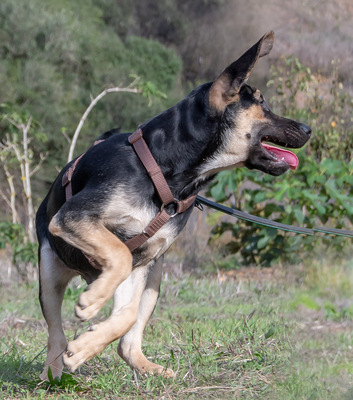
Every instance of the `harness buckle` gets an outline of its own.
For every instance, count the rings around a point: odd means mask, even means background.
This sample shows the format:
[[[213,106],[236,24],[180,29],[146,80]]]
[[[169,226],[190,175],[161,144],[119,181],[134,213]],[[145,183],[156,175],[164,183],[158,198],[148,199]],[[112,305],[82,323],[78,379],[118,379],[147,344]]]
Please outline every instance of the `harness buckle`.
[[[172,204],[176,205],[175,206],[175,210],[174,214],[170,214],[166,211],[170,216],[170,218],[174,218],[178,213],[178,205],[179,201],[178,200],[174,198],[175,199],[171,202],[167,204],[163,203],[162,204],[160,210],[161,213],[165,208],[166,207]]]

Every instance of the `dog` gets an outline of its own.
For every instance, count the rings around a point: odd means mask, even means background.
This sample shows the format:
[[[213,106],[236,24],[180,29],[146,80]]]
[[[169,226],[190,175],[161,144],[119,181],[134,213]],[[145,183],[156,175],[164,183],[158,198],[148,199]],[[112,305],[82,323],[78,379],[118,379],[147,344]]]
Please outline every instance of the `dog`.
[[[258,60],[272,50],[275,33],[269,32],[220,74],[216,80],[197,87],[184,99],[174,106],[142,124],[139,131],[161,172],[174,199],[172,204],[163,204],[154,183],[129,140],[130,134],[113,130],[108,132],[78,160],[70,163],[61,171],[38,210],[36,218],[39,253],[40,304],[48,327],[47,357],[41,379],[48,379],[48,367],[54,379],[61,376],[64,366],[73,371],[100,352],[109,344],[120,338],[118,352],[131,368],[141,373],[161,374],[167,377],[175,376],[173,371],[148,360],[141,350],[143,331],[156,305],[162,274],[162,257],[186,224],[193,208],[189,206],[182,212],[175,212],[176,204],[195,195],[210,182],[219,171],[240,167],[259,170],[275,176],[297,167],[298,159],[292,152],[272,145],[298,149],[306,143],[312,131],[308,126],[272,113],[261,92],[245,84]],[[75,309],[77,317],[82,321],[87,321],[94,317],[108,300],[113,297],[113,309],[110,317],[68,343],[62,329],[61,308],[66,286],[73,277],[79,275],[89,284],[80,296]],[[149,224],[165,206],[169,219],[153,235],[131,251],[126,244],[131,238],[144,232]],[[72,197],[67,199],[62,180],[70,168],[73,173],[71,185]]]

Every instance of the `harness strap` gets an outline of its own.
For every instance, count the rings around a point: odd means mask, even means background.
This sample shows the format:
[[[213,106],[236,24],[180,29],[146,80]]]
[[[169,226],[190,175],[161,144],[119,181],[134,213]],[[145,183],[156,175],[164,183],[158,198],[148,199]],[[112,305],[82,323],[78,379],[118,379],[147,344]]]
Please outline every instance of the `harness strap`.
[[[175,199],[161,170],[149,149],[143,137],[141,128],[140,128],[128,137],[129,143],[133,146],[135,151],[145,168],[153,183],[162,202],[161,208],[157,215],[152,219],[143,232],[134,236],[125,242],[125,244],[131,252],[143,244],[168,222],[171,218],[178,214],[182,213],[189,209],[194,203],[196,199],[196,195],[190,197],[184,200],[179,201]],[[85,153],[78,157],[69,169],[65,173],[62,178],[62,185],[65,189],[66,202],[72,197],[72,178],[75,170],[79,162],[85,154]],[[174,215],[167,213],[165,207],[173,203],[177,207]],[[94,268],[99,268],[96,264],[94,259],[85,255]],[[94,143],[92,147],[96,145],[105,140],[99,140]]]
[[[142,130],[139,127],[134,133],[129,136],[128,141],[133,146],[135,151],[151,179],[162,202],[161,211],[155,216],[142,233],[134,236],[125,243],[131,252],[143,244],[168,222],[171,218],[177,214],[183,213],[193,205],[196,199],[196,195],[190,197],[184,200],[179,201],[175,199],[163,174],[143,138]],[[173,202],[176,206],[176,213],[173,215],[169,214],[164,208]]]
[[[170,220],[171,215],[167,213],[165,209],[157,214],[147,226],[143,232],[139,234],[134,236],[124,243],[131,252],[142,245]]]
[[[167,205],[174,202],[174,197],[167,183],[161,170],[150,151],[144,139],[143,138],[142,131],[139,127],[134,133],[130,135],[128,139],[129,143],[133,146],[136,153],[137,154],[153,182],[154,185],[163,204]]]
[[[62,187],[66,188],[65,189],[65,191],[66,201],[67,201],[73,196],[72,191],[72,183],[71,183],[73,175],[78,163],[85,154],[87,152],[85,152],[78,157],[71,166],[65,173],[62,178]],[[104,141],[105,140],[96,140],[91,147],[93,147],[100,143]]]

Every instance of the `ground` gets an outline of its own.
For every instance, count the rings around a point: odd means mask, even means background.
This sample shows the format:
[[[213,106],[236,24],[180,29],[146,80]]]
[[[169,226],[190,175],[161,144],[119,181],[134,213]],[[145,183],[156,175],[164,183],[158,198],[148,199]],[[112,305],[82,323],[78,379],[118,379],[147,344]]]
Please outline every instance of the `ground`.
[[[353,263],[347,263],[335,266],[331,263],[316,262],[309,265],[279,266],[267,269],[243,268],[238,270],[184,274],[180,269],[168,268],[164,276],[159,303],[145,332],[144,350],[150,359],[173,369],[176,373],[175,379],[141,376],[133,372],[118,357],[115,345],[111,345],[99,356],[88,362],[73,376],[66,374],[62,382],[54,382],[50,385],[39,380],[38,376],[45,358],[46,326],[41,315],[37,298],[37,284],[3,287],[0,305],[0,352],[0,398],[7,399],[79,399],[118,399],[122,398],[145,399],[204,399],[353,399],[352,359],[353,347],[352,321]],[[73,314],[74,304],[84,286],[79,280],[67,291],[64,307],[65,328],[68,337],[72,338],[86,329],[90,323],[78,323]],[[109,314],[111,305],[107,305],[98,318],[103,319]]]

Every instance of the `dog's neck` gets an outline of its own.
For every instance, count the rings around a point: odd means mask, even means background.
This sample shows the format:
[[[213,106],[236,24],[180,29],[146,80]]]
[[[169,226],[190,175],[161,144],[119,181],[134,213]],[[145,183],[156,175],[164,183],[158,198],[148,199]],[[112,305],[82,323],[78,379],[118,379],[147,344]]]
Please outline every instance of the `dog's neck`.
[[[211,83],[203,85],[196,89],[187,97],[176,105],[150,120],[141,126],[145,140],[161,169],[176,198],[183,199],[200,191],[220,170],[228,168],[227,161],[231,167],[236,163],[227,160],[227,154],[223,154],[224,140],[223,136],[227,134],[227,130],[222,127],[221,117],[213,114],[209,109],[208,95]]]

